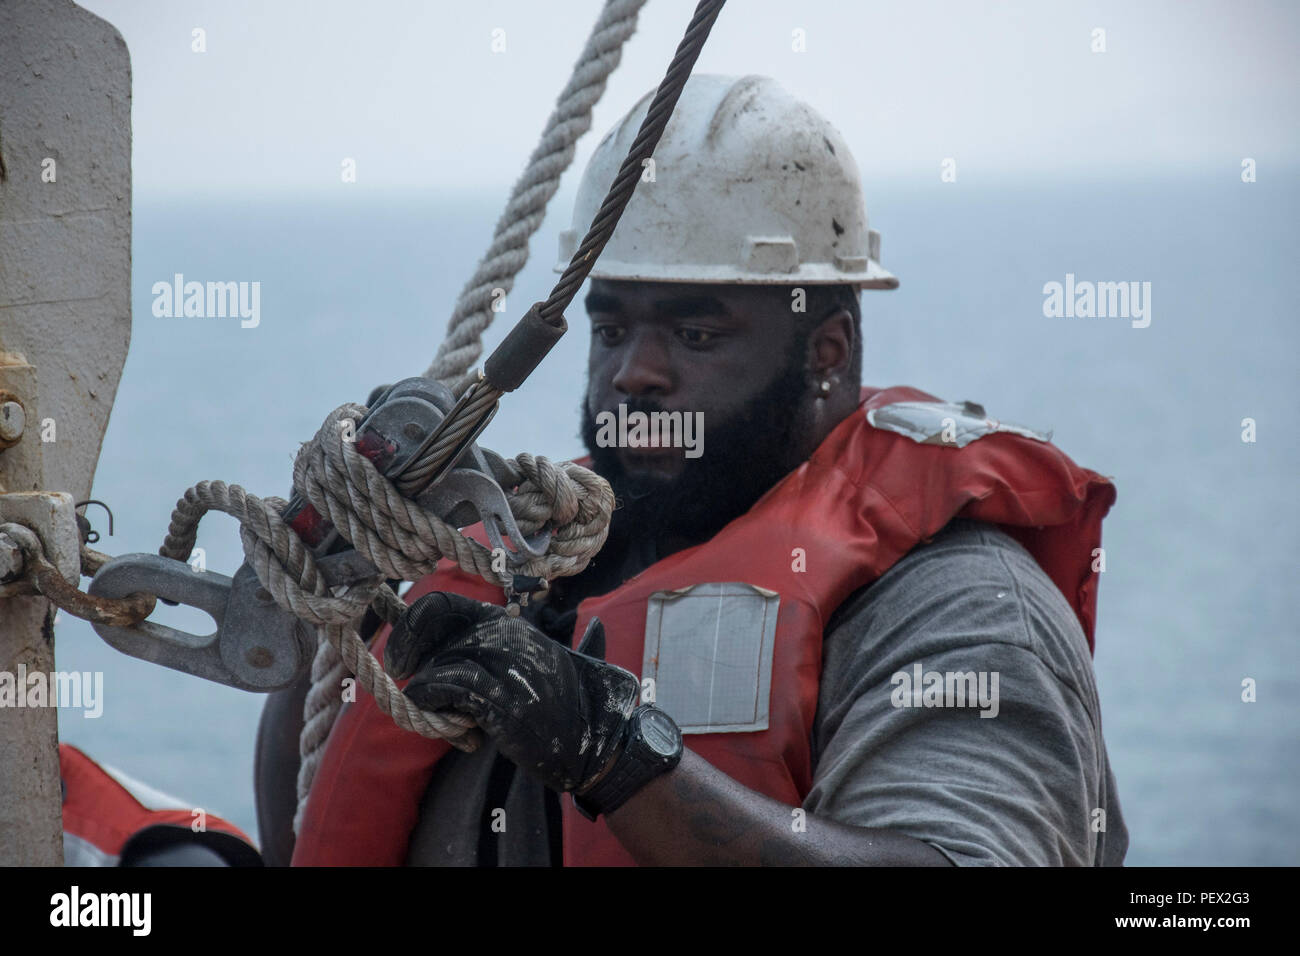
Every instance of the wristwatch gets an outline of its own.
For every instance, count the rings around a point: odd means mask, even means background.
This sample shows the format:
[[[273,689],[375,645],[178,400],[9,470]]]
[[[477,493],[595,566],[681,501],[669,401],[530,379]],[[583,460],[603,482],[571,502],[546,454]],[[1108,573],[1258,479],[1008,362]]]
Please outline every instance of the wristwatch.
[[[583,816],[593,821],[602,813],[607,814],[617,809],[629,798],[656,777],[674,768],[680,761],[684,747],[681,731],[668,714],[651,704],[645,704],[634,710],[626,726],[623,750],[612,767],[596,784],[581,795],[572,794],[574,805]]]

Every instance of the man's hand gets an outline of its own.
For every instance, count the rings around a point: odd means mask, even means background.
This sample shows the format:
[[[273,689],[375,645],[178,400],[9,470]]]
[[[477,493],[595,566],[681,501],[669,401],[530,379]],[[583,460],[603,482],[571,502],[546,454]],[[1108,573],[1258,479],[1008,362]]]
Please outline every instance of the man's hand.
[[[507,615],[502,608],[451,593],[435,592],[419,598],[394,627],[385,648],[384,666],[396,680],[413,675],[404,692],[423,710],[456,710],[473,717],[508,759],[552,789],[563,792],[583,789],[607,770],[622,746],[625,727],[638,699],[639,682],[632,673],[603,661],[603,629],[595,620],[578,652],[571,651],[522,620]]]
[[[453,709],[474,717],[504,755],[556,791],[582,791],[608,770],[622,749],[625,728],[638,700],[639,682],[632,673],[603,661],[603,632],[595,621],[575,653],[502,609],[449,593],[434,592],[417,600],[393,629],[385,651],[385,668],[398,680],[414,674],[405,693],[423,709]],[[678,767],[654,779],[606,817],[613,833],[638,862],[660,865],[778,864],[945,865],[949,862],[931,846],[891,831],[853,827],[808,816],[806,830],[791,829],[791,808],[742,786],[687,750]]]

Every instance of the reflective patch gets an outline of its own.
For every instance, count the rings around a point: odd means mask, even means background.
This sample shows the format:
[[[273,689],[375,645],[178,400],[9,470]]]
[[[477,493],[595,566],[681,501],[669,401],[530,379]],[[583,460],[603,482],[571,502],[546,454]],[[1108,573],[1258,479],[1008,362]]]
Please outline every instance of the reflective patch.
[[[642,677],[654,679],[654,702],[674,718],[683,733],[753,732],[768,729],[773,656],[779,594],[753,585],[734,583],[705,583],[673,591],[655,592],[648,601]]]
[[[1007,432],[1044,442],[1051,441],[1052,430],[1042,431],[989,418],[981,405],[970,401],[960,403],[938,402],[900,402],[868,410],[866,416],[869,423],[874,427],[895,432],[922,444],[947,445],[960,448],[975,440],[995,432]]]

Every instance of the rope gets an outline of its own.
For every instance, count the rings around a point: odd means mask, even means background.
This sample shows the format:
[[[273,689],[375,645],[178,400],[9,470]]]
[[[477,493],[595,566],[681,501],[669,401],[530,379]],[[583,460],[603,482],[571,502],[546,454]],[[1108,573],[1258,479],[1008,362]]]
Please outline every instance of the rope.
[[[605,5],[543,131],[541,139],[511,193],[506,207],[495,228],[493,240],[457,301],[447,327],[446,337],[424,376],[442,381],[459,393],[467,383],[464,378],[482,354],[482,336],[495,317],[492,307],[494,289],[512,290],[515,278],[527,261],[529,240],[544,219],[547,204],[558,189],[561,176],[573,161],[576,141],[591,127],[591,111],[604,93],[607,78],[620,63],[623,46],[636,30],[638,12],[647,0],[610,0]]]
[[[622,48],[635,31],[638,13],[646,0],[610,0],[604,6],[534,150],[497,223],[492,242],[458,298],[443,341],[424,377],[438,379],[460,393],[470,382],[469,372],[482,354],[482,336],[496,315],[492,308],[496,288],[509,293],[528,258],[528,245],[574,156],[576,142],[591,126],[592,110],[603,95],[607,79],[621,61]],[[551,573],[535,575],[547,579],[579,572],[603,542],[613,504],[610,488],[593,474],[570,464],[561,474],[543,458],[522,455],[512,464],[518,471],[518,490],[511,500],[511,508],[524,534],[531,534],[549,519],[555,521],[548,556]],[[325,742],[342,703],[338,688],[347,663],[327,630],[312,662],[312,684],[304,704],[304,722],[299,744],[298,810],[293,824],[296,833]],[[413,519],[412,526],[383,524],[392,537],[384,539],[378,527],[355,526],[348,487],[331,496],[327,485],[304,486],[311,474],[295,462],[295,483],[361,552],[380,543],[379,556],[393,559],[394,577],[417,581],[422,574],[401,573],[407,550],[429,540],[414,529],[414,518],[396,502],[397,512]],[[490,552],[439,522],[427,522],[438,553],[454,555],[459,566],[492,580]],[[365,488],[369,498],[386,483]]]
[[[442,558],[451,558],[464,571],[505,587],[512,575],[492,569],[492,551],[403,496],[344,436],[343,422],[353,422],[352,435],[368,409],[348,403],[329,414],[313,439],[301,447],[294,463],[294,485],[380,572],[371,578],[331,590],[307,546],[280,516],[288,502],[276,497],[262,498],[220,481],[203,481],[188,489],[176,504],[160,554],[184,562],[193,551],[201,517],[215,509],[238,519],[245,558],[279,606],[317,628],[318,640],[300,740],[299,803],[295,832],[323,752],[323,746],[343,702],[342,681],[350,672],[400,728],[444,740],[466,752],[475,750],[481,738],[472,721],[460,714],[423,712],[407,698],[356,633],[356,625],[370,606],[386,621],[395,622],[406,607],[383,579],[418,580],[431,573]],[[506,500],[526,535],[550,523],[553,529],[549,553],[522,565],[516,572],[550,579],[579,573],[604,542],[615,501],[607,483],[574,463],[553,464],[545,458],[523,455],[506,463],[510,484]]]
[[[611,0],[604,7],[543,134],[496,227],[493,242],[456,304],[443,344],[426,374],[450,385],[462,398],[441,425],[432,443],[401,478],[405,490],[421,485],[444,466],[464,438],[478,432],[495,411],[499,390],[467,373],[482,353],[481,337],[493,318],[491,304],[495,287],[509,291],[527,259],[527,240],[536,231],[563,172],[572,161],[576,139],[591,126],[591,109],[603,92],[606,80],[621,58],[621,47],[635,30],[635,18],[644,0]],[[542,318],[562,328],[562,315],[610,237],[636,186],[644,157],[652,155],[725,0],[700,0],[629,152],[592,225],[540,312]],[[524,474],[546,460],[521,457],[516,461],[523,477],[531,478],[557,525],[546,560],[552,563],[552,574],[534,574],[549,581],[555,575],[576,573],[603,544],[610,511],[598,526],[581,520],[583,504],[598,501],[612,510],[612,495],[606,483],[579,468],[568,476],[585,494],[568,501],[557,471]],[[297,833],[328,728],[341,705],[337,694],[328,693],[340,671],[338,662],[322,643],[313,662],[313,684],[304,707],[304,727],[300,742],[299,804],[294,826]],[[382,529],[345,524],[357,502],[334,500],[318,486],[310,489],[295,463],[295,483],[360,551],[376,544],[366,533]],[[361,486],[352,475],[352,482],[339,485],[346,494]],[[398,495],[392,515],[399,516],[405,499]],[[561,517],[573,509],[575,520],[563,525]],[[475,554],[457,554],[458,561],[473,560]],[[416,575],[398,573],[397,577],[419,579]]]
[[[342,682],[350,673],[374,698],[377,706],[403,729],[447,742],[469,753],[482,741],[472,719],[454,712],[423,712],[402,692],[357,634],[357,625],[368,608],[394,624],[407,609],[384,578],[418,580],[433,572],[438,562],[448,557],[466,572],[505,587],[516,572],[546,580],[579,573],[604,544],[615,501],[610,485],[586,468],[526,454],[502,461],[500,478],[511,513],[525,536],[549,526],[548,552],[505,573],[492,568],[493,552],[410,500],[343,436],[349,421],[355,434],[368,409],[349,403],[331,412],[311,441],[303,444],[294,462],[294,486],[379,570],[369,578],[330,588],[309,549],[281,516],[288,503],[279,497],[262,498],[222,481],[202,481],[187,490],[174,507],[160,555],[185,563],[194,550],[201,518],[214,509],[238,519],[245,558],[278,606],[316,627],[318,643],[311,670],[312,685],[305,701],[295,833],[329,733],[343,702]],[[0,544],[18,551],[16,581],[24,582],[63,610],[96,623],[129,627],[149,617],[156,597],[139,592],[117,600],[88,594],[66,581],[47,557],[37,533],[17,522],[0,524]],[[83,545],[81,573],[92,576],[110,558]]]

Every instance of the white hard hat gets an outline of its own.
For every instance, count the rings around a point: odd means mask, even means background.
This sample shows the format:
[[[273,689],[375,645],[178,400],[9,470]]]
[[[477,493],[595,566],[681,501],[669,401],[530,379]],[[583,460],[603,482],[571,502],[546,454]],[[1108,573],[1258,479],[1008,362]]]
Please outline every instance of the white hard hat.
[[[766,284],[849,284],[861,289],[896,289],[899,280],[879,265],[879,233],[869,230],[858,168],[842,136],[829,122],[770,78],[754,75],[739,77],[702,74],[689,78],[653,155],[653,181],[644,173],[612,236],[589,275],[595,279]],[[591,224],[640,127],[654,93],[645,95],[599,144],[580,181],[571,228],[561,233],[557,272],[563,271]]]

